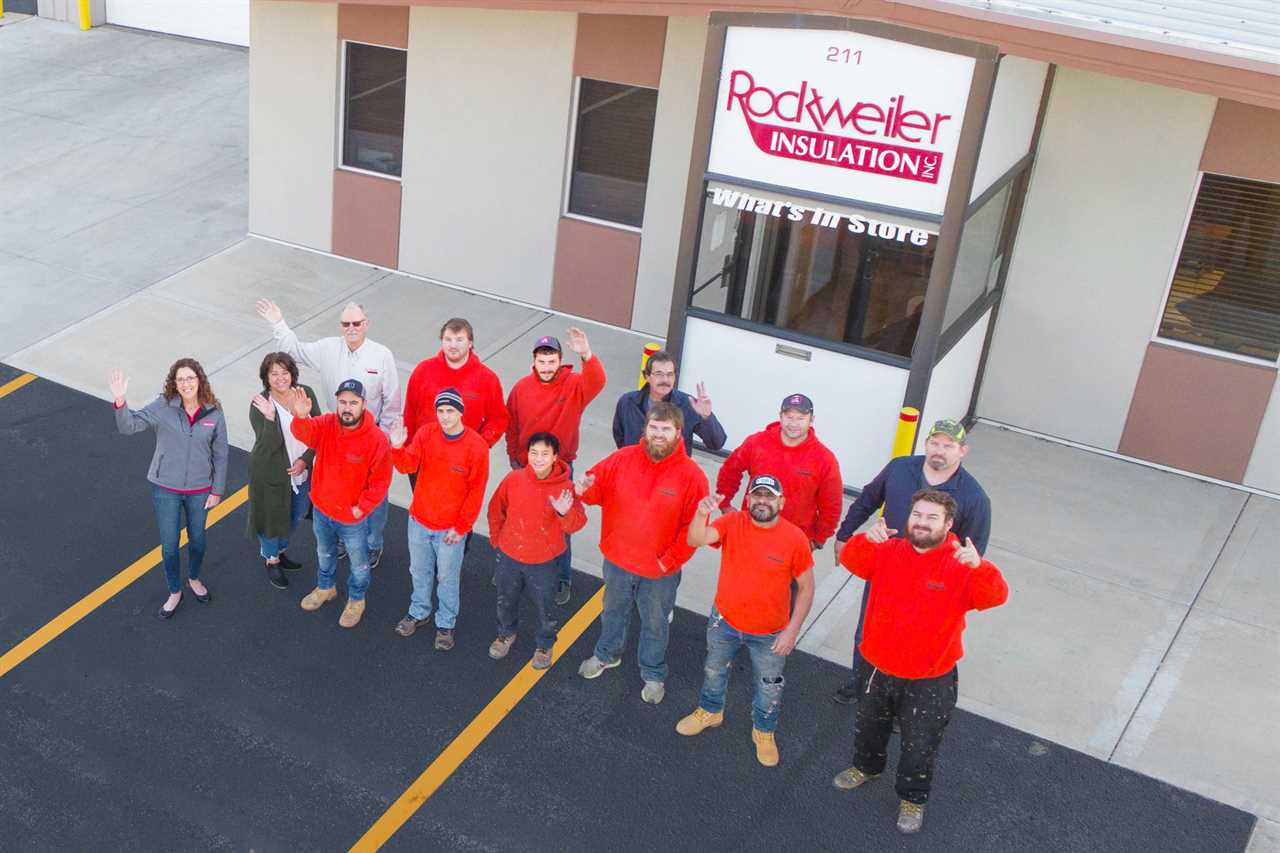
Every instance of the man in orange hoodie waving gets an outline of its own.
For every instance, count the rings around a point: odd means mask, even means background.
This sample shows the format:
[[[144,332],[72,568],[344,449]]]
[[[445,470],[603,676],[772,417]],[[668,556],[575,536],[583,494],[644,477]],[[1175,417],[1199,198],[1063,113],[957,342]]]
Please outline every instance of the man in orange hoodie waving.
[[[671,614],[682,569],[695,550],[687,541],[688,530],[701,501],[709,492],[703,470],[683,451],[682,437],[683,415],[674,404],[659,401],[650,406],[641,443],[617,450],[588,471],[575,486],[584,503],[603,507],[600,549],[603,554],[604,599],[600,636],[592,656],[582,663],[578,674],[592,680],[606,669],[620,665],[632,605],[640,615],[638,660],[644,684],[641,695],[646,703],[659,704],[665,695],[666,655]]]
[[[497,589],[497,636],[489,648],[490,658],[505,658],[516,639],[519,599],[523,590],[529,591],[538,619],[532,667],[540,670],[550,666],[557,625],[552,613],[557,579],[556,559],[565,549],[567,535],[581,529],[586,524],[586,513],[573,490],[568,465],[558,458],[559,440],[550,432],[538,432],[531,436],[526,447],[528,466],[508,473],[491,498],[488,510],[489,535],[495,554],[495,577]]]
[[[548,432],[556,436],[560,444],[559,458],[568,464],[571,478],[578,448],[580,423],[584,409],[604,389],[607,379],[605,370],[599,359],[593,356],[587,336],[580,328],[568,329],[568,346],[581,358],[582,372],[575,373],[572,365],[562,363],[562,350],[560,340],[546,335],[534,343],[532,372],[517,381],[510,391],[507,403],[509,419],[506,436],[506,448],[513,470],[525,466],[528,439],[536,432]],[[558,559],[557,604],[566,605],[571,597],[571,540],[566,536],[566,547]]]

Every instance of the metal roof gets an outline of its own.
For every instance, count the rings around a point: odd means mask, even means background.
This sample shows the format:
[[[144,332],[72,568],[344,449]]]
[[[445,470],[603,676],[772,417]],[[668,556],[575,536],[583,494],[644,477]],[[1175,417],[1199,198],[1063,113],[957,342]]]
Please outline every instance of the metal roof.
[[[1280,65],[1280,0],[942,0],[942,4],[1030,19],[1171,45],[1176,45]]]

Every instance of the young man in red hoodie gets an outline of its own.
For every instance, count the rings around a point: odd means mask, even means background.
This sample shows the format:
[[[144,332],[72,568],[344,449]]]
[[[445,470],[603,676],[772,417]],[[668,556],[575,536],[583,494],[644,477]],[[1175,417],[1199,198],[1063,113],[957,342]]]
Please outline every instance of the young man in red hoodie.
[[[538,619],[532,668],[543,669],[550,667],[557,625],[552,613],[557,580],[557,557],[563,552],[568,535],[581,529],[586,523],[586,513],[574,491],[567,464],[558,458],[559,441],[551,432],[533,433],[526,447],[528,466],[508,473],[490,500],[488,511],[489,535],[495,554],[495,575],[497,590],[497,635],[488,652],[493,660],[506,657],[516,639],[521,591],[528,590]]]
[[[904,834],[920,831],[930,790],[934,761],[956,701],[958,686],[956,664],[963,654],[961,638],[967,611],[998,607],[1008,599],[1008,586],[996,566],[981,557],[970,538],[962,544],[951,532],[956,512],[956,501],[947,493],[923,488],[913,495],[905,539],[893,538],[898,531],[888,528],[882,516],[868,532],[850,539],[840,554],[843,566],[872,585],[864,622],[858,678],[865,686],[857,704],[853,765],[833,778],[834,787],[848,791],[876,778],[887,765],[887,746],[895,716],[901,725],[901,751],[896,774],[896,790],[900,800],[897,827]]]
[[[318,567],[317,587],[300,601],[303,610],[314,611],[338,595],[335,586],[338,540],[344,541],[350,561],[348,600],[338,623],[346,629],[358,625],[365,609],[365,595],[371,579],[367,541],[367,517],[385,501],[391,480],[391,463],[387,438],[366,409],[362,382],[350,378],[339,385],[336,396],[337,413],[311,418],[311,401],[302,387],[291,388],[289,404],[294,416],[290,428],[293,436],[315,451],[312,474],[313,529],[317,545]]]
[[[525,466],[528,440],[535,432],[548,432],[556,436],[560,444],[560,458],[568,465],[571,478],[579,442],[579,429],[583,411],[605,386],[607,379],[605,370],[599,359],[594,357],[586,334],[579,328],[569,328],[569,348],[580,356],[582,373],[574,373],[572,365],[562,363],[562,349],[559,340],[550,336],[541,337],[534,346],[532,372],[516,382],[508,396],[507,407],[510,417],[506,437],[506,448],[513,470]],[[558,582],[555,599],[557,604],[566,605],[571,597],[571,540],[566,536],[566,547],[557,560]]]
[[[717,477],[716,492],[724,496],[722,510],[730,509],[745,472],[750,477],[774,471],[782,482],[788,498],[781,515],[805,531],[812,550],[819,550],[837,529],[841,515],[843,487],[839,464],[834,454],[819,441],[813,428],[814,408],[811,399],[802,394],[791,394],[782,401],[779,420],[747,438],[725,461]]]
[[[633,604],[640,616],[638,660],[644,684],[641,696],[646,703],[659,704],[665,695],[669,623],[682,568],[695,551],[688,541],[688,530],[701,500],[708,495],[708,483],[700,467],[682,450],[682,412],[670,402],[656,402],[650,406],[641,443],[619,449],[594,466],[575,486],[584,503],[603,508],[601,543],[605,589],[600,636],[592,656],[582,663],[578,674],[589,680],[620,664]]]
[[[397,470],[406,474],[423,473],[413,492],[408,521],[408,541],[413,589],[409,612],[395,627],[398,635],[409,637],[432,615],[432,596],[438,577],[435,650],[446,651],[454,647],[454,631],[460,606],[460,574],[464,553],[464,541],[479,514],[488,478],[489,447],[476,431],[464,425],[465,404],[458,390],[446,387],[434,398],[436,421],[422,427],[410,442],[407,438],[407,427],[399,423],[391,430],[391,459]]]

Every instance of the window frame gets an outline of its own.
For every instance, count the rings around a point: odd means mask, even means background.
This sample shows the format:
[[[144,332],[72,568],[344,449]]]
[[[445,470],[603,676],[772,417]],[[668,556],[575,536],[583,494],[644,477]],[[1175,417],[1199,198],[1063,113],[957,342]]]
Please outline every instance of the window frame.
[[[598,225],[636,234],[642,234],[644,214],[648,209],[647,201],[648,177],[645,182],[646,192],[645,210],[641,212],[642,226],[635,226],[625,223],[602,219],[570,211],[569,207],[575,160],[581,86],[584,75],[575,75],[573,79],[573,88],[570,105],[565,167],[562,191],[561,217]],[[631,83],[595,77],[586,77],[590,80],[652,91],[660,94],[659,88],[639,85]],[[657,123],[657,112],[655,107],[654,125],[656,135]],[[650,168],[653,160],[651,146]]]
[[[1224,177],[1270,183],[1253,178],[1220,172],[1199,170],[1184,216],[1181,233],[1174,253],[1171,259],[1162,298],[1159,302],[1149,343],[1170,347],[1237,362],[1271,368],[1280,367],[1280,356],[1270,360],[1164,337],[1160,336],[1160,328],[1163,323],[1178,266],[1181,260],[1192,217],[1199,199],[1201,187],[1206,173]]]
[[[348,79],[347,75],[348,55],[347,45],[354,44],[398,51],[406,54],[406,92],[408,72],[407,55],[409,49],[352,39],[341,39],[339,45],[339,83],[335,157],[335,169],[403,183],[403,160],[400,176],[347,165],[343,162],[345,147],[346,125],[345,120]],[[402,131],[402,151],[408,150],[404,145],[404,135]],[[408,100],[406,96],[405,114],[407,119]]]

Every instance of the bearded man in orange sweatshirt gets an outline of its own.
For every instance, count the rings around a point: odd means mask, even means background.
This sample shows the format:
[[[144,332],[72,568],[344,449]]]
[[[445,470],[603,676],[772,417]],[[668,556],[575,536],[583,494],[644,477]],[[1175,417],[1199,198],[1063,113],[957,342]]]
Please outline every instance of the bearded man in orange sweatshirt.
[[[437,593],[435,650],[446,651],[453,648],[456,621],[460,607],[460,574],[464,553],[464,541],[479,514],[488,478],[488,446],[478,432],[463,423],[464,403],[461,395],[455,388],[445,388],[434,399],[436,422],[424,425],[406,445],[407,430],[403,423],[396,424],[391,431],[391,459],[397,470],[405,474],[420,473],[409,508],[408,539],[413,590],[408,614],[396,626],[397,633],[408,638],[431,617],[433,588]]]
[[[657,704],[663,700],[668,669],[666,659],[669,623],[682,568],[695,551],[688,541],[688,530],[701,500],[708,495],[708,483],[700,467],[682,450],[683,413],[672,403],[656,402],[649,409],[641,443],[621,448],[590,469],[575,486],[584,503],[603,507],[600,549],[604,556],[603,571],[605,589],[600,636],[592,656],[582,663],[578,673],[585,679],[596,679],[604,670],[620,665],[632,606],[637,609],[640,619],[638,661],[644,683],[641,696],[646,703]]]

